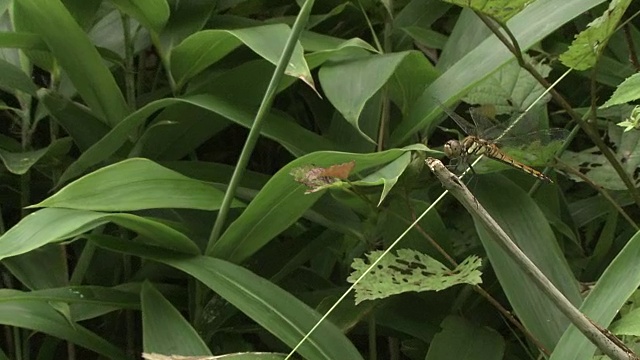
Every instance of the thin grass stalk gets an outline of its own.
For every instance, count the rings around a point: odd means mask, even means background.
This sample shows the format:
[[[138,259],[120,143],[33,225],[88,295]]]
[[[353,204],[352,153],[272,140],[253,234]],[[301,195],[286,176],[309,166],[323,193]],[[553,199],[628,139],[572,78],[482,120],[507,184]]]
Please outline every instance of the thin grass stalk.
[[[220,236],[230,209],[231,203],[235,195],[238,186],[259,137],[263,122],[270,110],[279,85],[301,33],[307,23],[314,1],[315,0],[307,0],[303,5],[295,21],[289,38],[271,79],[255,118],[237,163],[226,191],[212,230],[210,234],[205,255],[212,255],[213,248]]]

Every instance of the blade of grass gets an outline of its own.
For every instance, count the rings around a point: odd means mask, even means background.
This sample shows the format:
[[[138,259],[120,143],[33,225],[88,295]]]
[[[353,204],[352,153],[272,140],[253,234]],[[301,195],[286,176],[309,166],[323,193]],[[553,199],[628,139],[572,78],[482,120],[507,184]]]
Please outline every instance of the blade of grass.
[[[283,76],[297,42],[310,14],[314,1],[312,0],[307,0],[302,7],[294,24],[289,38],[261,103],[233,173],[217,217],[210,235],[205,255],[211,255],[212,250],[215,243],[220,236],[230,208],[234,195],[259,136],[262,123],[269,111],[274,100],[277,88]]]

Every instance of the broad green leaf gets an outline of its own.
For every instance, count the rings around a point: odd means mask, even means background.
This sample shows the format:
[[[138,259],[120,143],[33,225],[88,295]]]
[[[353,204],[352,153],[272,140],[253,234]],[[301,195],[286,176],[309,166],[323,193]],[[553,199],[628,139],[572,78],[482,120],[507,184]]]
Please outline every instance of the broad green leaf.
[[[33,290],[63,287],[69,285],[69,270],[63,247],[52,245],[48,245],[28,252],[20,255],[7,258],[2,260],[3,265],[16,277],[25,288]]]
[[[0,259],[26,253],[47,244],[71,238],[86,232],[97,226],[107,223],[112,222],[136,232],[143,237],[141,241],[160,247],[174,250],[181,253],[192,254],[199,254],[199,248],[185,235],[160,222],[130,214],[112,214],[78,210],[51,208],[47,208],[35,212],[27,216],[0,237]]]
[[[120,90],[109,70],[104,64],[98,52],[80,27],[59,0],[46,0],[35,2],[27,0],[19,0],[14,2],[16,29],[35,33],[42,37],[49,49],[71,80],[82,98],[96,114],[113,127],[123,120],[129,112],[128,107]]]
[[[567,51],[560,55],[559,60],[566,66],[578,70],[585,70],[593,67],[596,63],[598,58],[605,48],[608,39],[615,30],[625,11],[631,2],[631,0],[612,0],[604,14],[587,25],[587,29],[578,34]]]
[[[605,327],[614,319],[620,309],[640,285],[640,264],[637,260],[640,256],[640,233],[636,233],[628,242],[600,277],[579,309],[594,322]],[[563,335],[553,352],[549,360],[579,360],[592,357],[597,348],[579,331],[572,325]]]
[[[413,40],[417,43],[427,48],[437,49],[441,51],[447,42],[448,38],[444,35],[432,30],[425,30],[419,27],[406,27],[401,29]]]
[[[31,50],[48,51],[47,45],[44,41],[43,38],[36,34],[29,32],[21,32],[17,31],[15,32],[0,32],[0,48],[14,48],[26,50]]]
[[[116,306],[122,309],[140,309],[139,294],[117,289],[97,286],[68,286],[64,287],[32,291],[20,291],[9,289],[0,289],[0,299],[14,301],[65,302],[72,304],[91,304],[107,306]]]
[[[4,325],[15,326],[47,334],[76,344],[91,350],[110,359],[123,359],[127,358],[126,354],[118,348],[79,324],[74,323],[72,324],[62,315],[50,305],[49,301],[26,301],[22,298],[15,299],[14,295],[22,293],[12,290],[9,291],[5,289],[0,296],[0,323]]]
[[[622,315],[621,319],[617,321],[612,325],[610,329],[613,334],[618,335],[623,335],[640,336],[640,309],[636,309],[626,314]]]
[[[11,173],[20,175],[24,174],[41,159],[46,156],[65,155],[71,147],[71,138],[62,138],[56,140],[50,145],[44,148],[38,150],[26,152],[16,153],[0,149],[0,158],[5,166]]]
[[[168,98],[155,101],[138,110],[127,117],[94,145],[86,151],[72,164],[68,167],[59,180],[59,185],[79,175],[90,167],[95,165],[107,159],[117,151],[121,146],[127,142],[131,133],[156,111],[175,104],[185,103],[197,106],[214,112],[244,126],[249,128],[253,121],[253,115],[241,106],[232,103],[228,100],[205,94],[177,98]],[[295,126],[283,116],[275,113],[269,115],[262,129],[262,134],[280,143],[295,155],[299,155],[319,149],[333,149],[334,145],[320,136],[299,126]]]
[[[145,281],[142,287],[141,296],[142,323],[143,339],[143,349],[147,352],[154,352],[186,356],[205,355],[211,355],[211,351],[200,337],[195,329],[189,324],[175,307],[166,299],[162,295],[151,283]],[[165,331],[170,328],[172,331]]]
[[[330,59],[346,59],[365,56],[372,52],[378,52],[371,45],[358,38],[354,38],[346,40],[311,32],[302,32],[300,41],[303,45],[305,50],[309,52],[305,57],[308,63],[311,68],[316,68]]]
[[[358,123],[366,102],[387,83],[402,61],[413,56],[423,56],[417,52],[404,52],[379,55],[372,55],[345,61],[326,64],[319,70],[319,78],[324,92],[327,98],[342,115],[354,128],[358,129],[363,137],[374,143],[372,139],[361,130]]]
[[[390,146],[399,146],[419,130],[431,126],[433,122],[440,118],[442,111],[438,102],[449,105],[480,81],[488,76],[504,64],[511,60],[513,56],[495,36],[491,36],[471,50],[467,51],[465,56],[448,68],[441,76],[428,86],[416,102],[409,114],[395,129],[391,135]],[[507,25],[519,42],[521,50],[525,51],[564,24],[598,4],[603,0],[538,0],[510,19]]]
[[[193,106],[189,104],[176,104],[165,109],[155,116],[153,123],[146,129],[140,140],[140,156],[153,159],[172,160],[181,159],[190,154],[209,139],[232,125],[231,121],[204,108]],[[163,121],[169,124],[160,125]]]
[[[427,291],[440,291],[459,284],[469,284],[476,285],[482,283],[480,269],[482,260],[476,256],[469,257],[453,269],[451,269],[429,256],[411,249],[398,249],[396,255],[392,253],[388,254],[370,271],[357,284],[356,282],[375,261],[379,259],[383,252],[376,251],[366,254],[367,260],[356,258],[351,265],[353,271],[346,280],[354,284],[356,305],[365,300],[371,300],[384,298],[394,295],[412,291],[416,292]]]
[[[599,108],[603,109],[611,106],[623,104],[631,102],[640,98],[640,73],[636,73],[628,78],[622,83],[618,86],[613,94],[608,101]]]
[[[84,151],[90,147],[98,141],[112,129],[99,119],[88,109],[82,105],[68,99],[59,94],[46,89],[40,89],[38,92],[38,97],[49,113],[58,123],[72,138],[81,151]]]
[[[210,184],[197,180],[192,179],[161,166],[147,159],[133,158],[99,169],[69,184],[50,197],[30,207],[50,207],[100,211],[131,211],[144,209],[165,208],[182,208],[206,210],[217,210],[221,204],[224,193]],[[239,202],[234,200],[232,206],[237,207],[243,205]]]
[[[579,152],[565,151],[561,157],[563,161],[579,171],[593,182],[606,189],[615,190],[626,190],[627,188],[611,165],[609,161],[605,158],[597,147],[592,147]],[[616,151],[615,156],[631,180],[636,186],[640,186],[640,180],[635,176],[635,172],[640,163],[640,157],[636,154],[640,153],[640,148],[638,140],[640,139],[640,132],[636,130],[626,132],[615,124],[609,123],[607,131],[609,141],[613,144]],[[583,179],[569,172],[565,172],[565,175],[577,182],[583,182]]]
[[[172,3],[171,11],[171,15],[160,36],[160,46],[157,46],[162,58],[166,58],[169,51],[178,43],[190,35],[201,29],[209,21],[215,22],[215,19],[211,19],[212,11],[218,6],[218,2],[206,1],[190,1],[186,2],[176,2]]]
[[[64,3],[65,6],[72,15],[76,21],[80,24],[83,29],[89,28],[95,20],[96,13],[99,9],[101,4],[99,2],[95,2],[80,0],[65,0]]]
[[[505,23],[532,2],[528,0],[451,0],[444,0],[453,4],[464,7],[468,7],[474,10],[489,16],[500,23]]]
[[[287,354],[283,354],[260,352],[246,352],[240,353],[228,354],[222,355],[224,360],[287,360]],[[217,357],[195,357],[191,358],[184,357],[176,358],[175,356],[165,355],[153,353],[142,353],[142,358],[148,360],[191,360],[210,359],[215,360]]]
[[[393,102],[399,107],[403,115],[406,116],[427,85],[433,82],[439,75],[437,71],[425,56],[407,56],[399,65],[396,69],[388,84],[388,93]]]
[[[497,114],[502,114],[524,112],[546,89],[527,71],[520,67],[517,61],[514,60],[504,65],[496,72],[476,85],[463,99],[467,103],[475,105],[486,105],[490,104],[495,106]],[[524,53],[524,58],[542,77],[547,78],[552,68],[547,64],[536,62]],[[545,103],[550,99],[550,95],[545,95],[538,103]]]
[[[360,186],[376,186],[382,184],[383,188],[380,198],[378,202],[378,207],[382,203],[388,194],[395,185],[400,177],[404,172],[411,161],[412,154],[408,152],[399,157],[395,160],[384,167],[360,180],[352,182],[353,185]]]
[[[155,1],[151,2],[127,0],[113,0],[114,5],[122,12],[135,19],[148,29],[157,34],[161,32],[170,15],[170,11],[169,6],[166,1]]]
[[[415,145],[400,149],[394,149],[378,153],[364,154],[329,152],[316,152],[294,160],[278,171],[262,189],[245,210],[227,229],[212,248],[211,255],[237,263],[244,261],[280,233],[296,222],[318,199],[322,192],[304,195],[305,185],[295,182],[289,174],[293,169],[304,165],[313,164],[320,166],[327,166],[351,161],[355,161],[355,173],[392,161],[408,151],[429,151],[424,145]]]
[[[0,89],[13,94],[17,91],[20,91],[28,94],[32,96],[36,95],[37,88],[31,80],[28,75],[24,73],[21,69],[6,61],[0,59],[0,73],[2,73],[2,77],[0,77]]]
[[[537,205],[524,190],[499,175],[484,175],[480,177],[474,192],[479,202],[497,222],[516,244],[566,297],[572,303],[577,306],[582,302],[577,282],[559,246],[549,223]],[[476,228],[494,270],[511,306],[522,323],[540,342],[550,349],[554,347],[569,324],[568,320],[548,298],[492,238],[480,223],[476,223]]]
[[[455,316],[448,316],[441,324],[442,331],[435,335],[427,353],[426,360],[443,360],[447,359],[466,360],[499,360],[504,358],[505,342],[501,335],[493,330],[486,327],[473,324],[463,318]]]
[[[409,35],[404,35],[401,40],[396,40],[400,49],[405,49],[407,45],[412,47],[410,35],[417,42],[424,43],[434,41],[438,42],[444,35],[437,34],[434,39],[430,34],[428,40],[420,35],[435,33],[430,27],[447,12],[452,6],[440,0],[412,0],[395,15],[393,20],[393,24],[395,32],[401,31]]]
[[[246,45],[259,55],[273,64],[277,64],[290,33],[289,27],[283,24],[275,24],[235,30],[204,30],[191,35],[174,48],[171,55],[171,71],[179,89],[190,79],[212,64],[216,62],[242,44]],[[303,48],[298,43],[284,74],[298,78],[313,86],[313,80],[303,55]]]
[[[195,256],[191,257],[179,256],[171,252],[128,242],[116,238],[103,236],[92,238],[98,245],[113,250],[154,260],[176,268],[196,278],[290,347],[295,346],[320,319],[320,315],[314,310],[286,291],[242,267],[223,260],[205,256]],[[304,358],[317,359],[363,359],[353,345],[337,327],[328,321],[324,321],[320,325],[301,346],[298,351]]]

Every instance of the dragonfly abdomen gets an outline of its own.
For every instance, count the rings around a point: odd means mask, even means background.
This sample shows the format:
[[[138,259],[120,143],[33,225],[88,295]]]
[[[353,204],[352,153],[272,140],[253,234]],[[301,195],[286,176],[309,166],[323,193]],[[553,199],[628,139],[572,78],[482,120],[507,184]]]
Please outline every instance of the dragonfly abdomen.
[[[469,136],[463,140],[463,146],[468,155],[483,155],[511,166],[542,180],[549,182],[553,182],[551,179],[539,171],[514,159],[502,151],[495,143],[472,136]]]

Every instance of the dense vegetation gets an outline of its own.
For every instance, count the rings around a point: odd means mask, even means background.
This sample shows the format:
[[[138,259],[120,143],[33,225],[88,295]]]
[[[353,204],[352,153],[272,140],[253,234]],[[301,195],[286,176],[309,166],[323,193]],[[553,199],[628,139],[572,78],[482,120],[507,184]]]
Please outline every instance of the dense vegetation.
[[[625,0],[450,1],[431,0],[289,1],[279,0],[155,1],[14,0],[0,2],[4,32],[0,33],[0,83],[3,117],[0,123],[0,249],[3,288],[0,292],[0,322],[4,327],[0,359],[117,359],[179,355],[202,359],[208,355],[237,354],[232,359],[365,359],[587,359],[604,354],[621,359],[637,347],[640,237],[638,233],[640,112],[631,104],[640,97],[638,4]],[[515,121],[498,145],[516,159],[545,172],[536,176],[491,159],[481,159],[463,179],[474,196],[463,198],[461,184],[452,182],[434,177],[424,159],[444,159],[443,143],[470,135],[492,137]],[[446,116],[459,104],[458,114],[474,113],[477,129]],[[461,173],[471,161],[464,155],[450,169]],[[512,240],[533,264],[506,250]],[[582,314],[622,339],[615,344],[607,330],[594,328]]]

